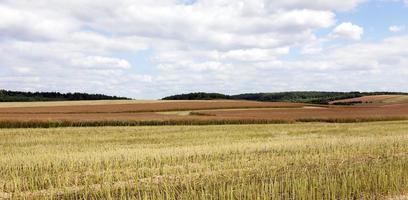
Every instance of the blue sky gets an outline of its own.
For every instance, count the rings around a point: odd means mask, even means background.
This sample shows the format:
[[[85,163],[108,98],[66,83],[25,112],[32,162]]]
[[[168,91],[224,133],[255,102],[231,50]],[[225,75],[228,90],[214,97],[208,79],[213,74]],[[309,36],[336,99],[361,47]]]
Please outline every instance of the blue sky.
[[[377,1],[375,2],[369,2],[363,3],[357,7],[353,10],[348,12],[343,12],[337,13],[337,17],[338,21],[351,21],[356,24],[359,24],[365,28],[366,40],[380,40],[386,37],[394,36],[397,33],[390,32],[389,27],[393,25],[408,26],[408,7],[404,6],[403,2],[399,1]],[[404,34],[404,32],[400,32],[399,34]]]
[[[109,0],[98,2],[87,0],[73,0],[68,2],[52,1],[6,0],[0,2],[0,88],[15,90],[105,93],[142,99],[154,99],[173,94],[200,91],[232,94],[248,92],[272,92],[294,90],[353,91],[408,91],[408,59],[408,2],[401,0],[347,0],[337,1],[313,0],[294,0],[290,1],[278,0],[162,0],[158,1],[136,0]]]

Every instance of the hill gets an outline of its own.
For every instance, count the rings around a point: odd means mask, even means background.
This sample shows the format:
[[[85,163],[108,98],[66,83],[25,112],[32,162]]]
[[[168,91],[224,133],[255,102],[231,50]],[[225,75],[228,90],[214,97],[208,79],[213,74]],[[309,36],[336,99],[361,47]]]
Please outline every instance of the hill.
[[[183,94],[165,97],[163,100],[208,100],[223,99],[246,100],[258,101],[273,102],[291,102],[304,103],[327,104],[337,100],[357,98],[359,97],[377,95],[407,95],[407,93],[391,92],[331,92],[309,91],[296,91],[294,92],[289,92],[267,93],[252,93],[233,95],[228,95],[217,93],[203,93],[203,92]]]
[[[86,100],[124,100],[129,98],[122,97],[111,96],[100,94],[77,93],[70,93],[48,92],[24,92],[18,91],[0,90],[0,102],[22,102],[45,101],[63,101]]]
[[[374,95],[370,96],[365,96],[354,98],[338,100],[330,102],[329,103],[329,104],[338,105],[344,105],[363,104],[389,104],[404,103],[408,103],[408,95]]]

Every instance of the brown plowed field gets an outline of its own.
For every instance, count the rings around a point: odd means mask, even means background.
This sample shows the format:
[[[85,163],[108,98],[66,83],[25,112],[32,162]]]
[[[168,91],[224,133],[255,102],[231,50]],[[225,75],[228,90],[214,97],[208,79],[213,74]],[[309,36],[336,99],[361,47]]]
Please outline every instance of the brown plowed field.
[[[0,121],[24,122],[33,121],[44,121],[48,122],[57,121],[80,122],[107,121],[212,121],[242,121],[244,124],[246,120],[252,122],[265,120],[266,121],[309,121],[336,121],[361,119],[370,120],[408,119],[408,104],[372,105],[374,106],[327,106],[327,107],[290,103],[269,103],[246,101],[192,101],[188,102],[184,101],[170,101],[172,102],[121,104],[91,105],[57,106],[47,107],[43,106],[39,107],[22,107],[0,108]],[[166,111],[184,111],[182,112],[164,112]]]
[[[213,111],[199,112],[207,115],[229,119],[264,119],[277,120],[279,119],[284,120],[329,119],[367,119],[371,118],[375,119],[398,118],[408,118],[408,104],[395,104],[397,105],[375,106],[333,106],[326,108],[312,108],[303,107],[305,108],[282,109],[269,109],[249,110],[245,111],[241,110],[217,111]]]
[[[120,104],[90,105],[73,105],[57,106],[21,107],[8,107],[0,108],[0,121],[73,121],[78,122],[83,121],[136,120],[178,120],[201,119],[208,119],[201,116],[183,116],[176,113],[174,114],[167,114],[159,113],[157,112],[170,111],[193,111],[206,110],[229,109],[235,109],[274,108],[285,109],[300,108],[306,105],[302,104],[294,103],[259,102],[251,101],[234,101],[225,100],[221,101],[161,101],[136,103]],[[217,118],[221,117],[213,117]]]
[[[171,111],[194,110],[220,109],[237,108],[295,108],[304,106],[304,104],[279,102],[266,102],[244,101],[230,101],[227,100],[223,101],[162,101],[147,103],[112,104],[96,105],[53,106],[45,107],[47,106],[35,107],[12,107],[0,108],[0,115],[11,114],[89,114],[93,113],[97,114],[104,113],[126,113],[149,112]]]

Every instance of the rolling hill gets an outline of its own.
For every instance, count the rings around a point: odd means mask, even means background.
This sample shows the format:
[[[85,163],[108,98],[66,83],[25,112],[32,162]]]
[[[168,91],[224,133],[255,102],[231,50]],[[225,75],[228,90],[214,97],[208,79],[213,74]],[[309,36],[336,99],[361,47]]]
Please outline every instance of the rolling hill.
[[[170,96],[163,98],[163,100],[207,100],[222,99],[245,100],[257,101],[272,102],[291,102],[302,103],[325,104],[333,103],[338,100],[349,99],[355,99],[351,101],[360,101],[355,98],[361,98],[366,96],[391,95],[408,95],[407,93],[393,92],[331,92],[309,91],[296,91],[294,92],[265,93],[252,93],[233,95],[228,95],[217,93],[206,93],[202,92],[194,93],[182,94]],[[343,104],[340,101],[336,103]],[[345,104],[350,102],[343,102]]]
[[[329,102],[329,104],[336,105],[344,105],[363,104],[389,104],[404,103],[408,103],[408,95],[373,95],[371,96],[365,96],[354,98],[345,99]]]

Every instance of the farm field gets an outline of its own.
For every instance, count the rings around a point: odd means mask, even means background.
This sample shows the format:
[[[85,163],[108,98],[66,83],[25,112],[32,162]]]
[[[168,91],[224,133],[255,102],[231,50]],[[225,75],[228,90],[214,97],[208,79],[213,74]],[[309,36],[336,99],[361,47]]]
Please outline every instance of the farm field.
[[[89,100],[85,101],[47,101],[25,102],[0,102],[0,108],[27,107],[43,107],[64,106],[74,106],[79,105],[77,106],[92,105],[103,105],[120,104],[124,104],[145,103],[152,103],[157,102],[159,101],[149,100]]]
[[[181,103],[181,105],[188,103],[198,105],[194,107],[212,108],[212,105],[204,105],[203,103],[213,102],[217,102],[218,106],[223,104],[230,108],[231,101],[235,103],[233,104],[238,104],[238,106],[242,105],[251,107],[255,107],[260,104],[264,104],[267,106],[275,106],[280,104],[273,102],[260,102],[240,100],[164,100],[105,100],[88,100],[84,101],[48,101],[26,102],[0,102],[0,108],[15,108],[38,107],[55,107],[78,106],[82,107],[88,106],[92,106],[99,105],[97,106],[115,105],[119,104],[120,105],[130,105],[134,107],[139,108],[146,104],[151,104],[156,103],[160,104],[165,103],[166,105],[170,104],[174,104]]]
[[[408,104],[400,104],[396,105],[376,106],[348,106],[322,107],[308,107],[289,109],[261,109],[247,110],[209,111],[198,111],[204,115],[221,117],[227,119],[241,118],[262,119],[272,119],[279,120],[277,119],[301,121],[318,121],[337,122],[357,120],[384,120],[396,118],[401,118],[402,119],[408,117]]]
[[[72,105],[68,103],[58,106],[39,106],[17,107],[0,107],[0,113],[5,114],[76,114],[84,113],[88,114],[113,113],[137,113],[150,112],[171,111],[194,110],[219,109],[248,108],[299,108],[305,105],[300,103],[272,102],[242,101],[226,100],[213,100],[209,101],[136,101],[133,103],[126,102],[120,104],[118,100],[111,103],[108,101],[102,101],[105,103],[99,104],[90,104],[80,105],[76,104]]]
[[[27,103],[12,103],[0,104],[0,127],[6,128],[84,126],[163,125],[244,124],[290,123],[297,122],[352,122],[408,119],[408,104],[403,101],[396,101],[399,103],[389,103],[349,106],[321,105],[281,102],[264,102],[227,100],[195,101],[110,101],[72,102],[58,102],[48,106],[42,103],[35,103],[31,105]],[[383,97],[369,97],[379,99]]]
[[[0,198],[25,199],[389,199],[396,199],[408,194],[408,123],[404,121],[389,122],[351,123],[346,124],[326,123],[269,124],[265,125],[178,126],[142,127],[99,127],[77,128],[24,129],[0,129]]]
[[[404,103],[408,103],[408,96],[406,95],[374,95],[372,96],[366,96],[355,98],[339,100],[330,102],[330,104],[340,103],[355,102],[360,102],[363,104],[393,104]]]
[[[346,0],[340,1],[312,0],[99,0],[0,0],[0,200],[408,200],[408,0]]]

